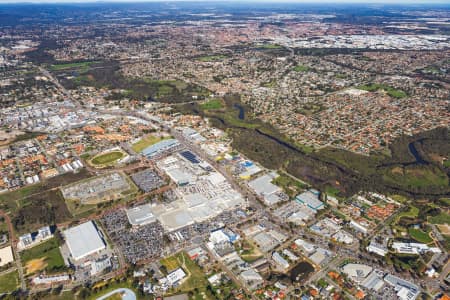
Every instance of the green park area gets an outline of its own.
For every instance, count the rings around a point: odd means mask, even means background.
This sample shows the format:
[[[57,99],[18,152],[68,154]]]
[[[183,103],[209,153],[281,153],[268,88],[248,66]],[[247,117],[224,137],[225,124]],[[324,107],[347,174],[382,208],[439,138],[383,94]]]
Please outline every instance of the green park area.
[[[305,72],[309,71],[309,67],[308,66],[298,65],[296,66],[292,69],[296,72]]]
[[[394,98],[403,98],[407,96],[406,92],[403,91],[399,89],[394,88],[388,85],[375,83],[371,83],[373,84],[358,86],[358,89],[367,91],[372,92],[378,91],[379,90],[383,90],[390,96]]]
[[[89,62],[82,62],[68,63],[54,64],[50,66],[50,69],[54,71],[59,71],[69,69],[80,69],[85,70],[87,71],[91,65],[95,63],[96,62],[91,61]]]
[[[438,215],[434,216],[428,218],[428,222],[432,223],[433,224],[450,224],[450,214],[447,213],[443,211],[441,211]]]
[[[59,249],[59,245],[56,238],[52,238],[48,240],[29,249],[22,251],[20,254],[22,261],[26,270],[26,274],[33,274],[41,271],[45,271],[47,273],[51,273],[60,272],[67,269],[66,268],[64,261]]]
[[[425,232],[420,229],[413,228],[409,228],[408,231],[409,236],[418,242],[427,244],[432,242],[433,241],[428,232]]]
[[[284,48],[280,45],[276,44],[265,44],[263,45],[259,48],[266,49],[280,49]]]
[[[419,213],[419,208],[418,208],[414,206],[410,206],[408,210],[403,212],[399,213],[394,220],[393,224],[397,224],[399,222],[401,218],[405,217],[413,219],[414,218],[418,217]]]
[[[221,100],[219,99],[212,99],[200,105],[200,107],[204,110],[216,110],[221,109],[223,108],[223,104]]]
[[[98,166],[105,165],[109,165],[114,163],[125,156],[125,155],[122,151],[116,150],[117,151],[113,151],[101,154],[94,157],[91,161],[92,164]]]
[[[6,293],[15,291],[19,286],[19,278],[18,271],[14,271],[10,272],[0,276],[0,294],[2,293]]]
[[[138,153],[150,146],[155,144],[161,141],[170,138],[168,137],[161,137],[152,135],[148,135],[142,138],[131,146],[132,149],[137,153]]]
[[[199,61],[204,62],[211,62],[220,61],[226,58],[228,56],[219,54],[220,55],[214,55],[202,56],[198,58]]]

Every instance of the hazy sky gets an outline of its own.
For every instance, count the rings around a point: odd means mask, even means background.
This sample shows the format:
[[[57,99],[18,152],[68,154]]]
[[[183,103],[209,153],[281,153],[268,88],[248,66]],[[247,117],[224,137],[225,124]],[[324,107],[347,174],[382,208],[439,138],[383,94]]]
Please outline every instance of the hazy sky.
[[[282,2],[297,3],[373,3],[392,4],[396,3],[409,4],[429,4],[433,3],[450,4],[450,0],[333,0],[267,0],[246,0],[242,1],[236,0],[216,0],[212,1],[202,0],[0,0],[0,3],[17,3],[21,2],[44,3],[69,3],[92,2],[175,2],[180,1],[187,2],[191,1],[200,2],[215,2],[219,1],[226,2],[265,2],[263,3],[271,2],[278,3]]]
[[[230,2],[269,3],[308,3],[312,4],[319,3],[330,3],[334,4],[341,3],[356,3],[379,4],[409,4],[413,5],[418,4],[448,4],[450,7],[450,0],[242,0],[215,0],[211,1],[205,0],[0,0],[0,3],[37,3],[35,4],[44,3],[73,3],[96,2],[147,2],[204,2],[206,3],[211,2]]]

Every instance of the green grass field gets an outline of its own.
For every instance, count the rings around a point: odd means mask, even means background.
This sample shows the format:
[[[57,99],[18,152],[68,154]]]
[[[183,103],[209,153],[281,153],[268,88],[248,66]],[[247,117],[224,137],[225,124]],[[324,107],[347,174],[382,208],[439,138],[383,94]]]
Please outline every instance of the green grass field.
[[[443,162],[443,166],[446,168],[450,168],[450,159],[448,159]]]
[[[165,139],[168,139],[168,137],[159,137],[151,135],[149,135],[147,136],[142,138],[137,142],[132,145],[131,148],[137,153],[141,152],[141,151],[150,146]]]
[[[292,69],[296,72],[305,72],[309,71],[309,67],[308,66],[298,65],[296,66]]]
[[[200,105],[200,107],[204,110],[213,110],[222,109],[223,107],[222,101],[219,99],[212,99],[207,102]]]
[[[221,100],[219,99],[212,99],[202,104],[200,104],[200,108],[204,110],[208,110],[219,109],[223,108],[223,104]]]
[[[432,217],[431,218],[430,216],[428,221],[433,224],[450,224],[450,214],[444,213],[446,212],[442,212],[437,215]]]
[[[432,239],[427,232],[421,231],[423,230],[413,228],[409,228],[408,230],[408,234],[415,240],[421,243],[423,243],[427,244],[432,242],[433,241]]]
[[[364,85],[358,86],[358,89],[365,90],[371,92],[382,90],[386,91],[386,93],[390,96],[394,98],[403,98],[407,96],[406,92],[403,91],[384,84],[373,83],[369,85]]]
[[[448,186],[448,178],[445,173],[438,168],[434,166],[424,166],[418,167],[413,165],[402,168],[399,172],[394,171],[400,168],[394,168],[386,169],[383,178],[385,181],[391,183],[405,187],[409,189],[418,189],[423,188],[430,187],[440,188]]]
[[[44,270],[48,273],[54,272],[58,272],[66,269],[63,258],[60,252],[58,243],[54,237],[32,248],[25,250],[20,253],[21,258],[25,267],[29,261],[36,259],[40,259],[45,257],[46,266]]]
[[[57,64],[51,65],[50,69],[54,71],[58,71],[62,70],[78,68],[86,69],[92,64],[96,62],[79,62],[77,63],[67,63]]]
[[[202,56],[196,59],[202,62],[213,62],[220,61],[228,57],[224,55],[211,55],[207,56]]]
[[[266,49],[280,49],[284,48],[280,45],[276,44],[265,44],[263,45],[259,48]]]
[[[113,163],[120,159],[124,157],[126,155],[121,151],[112,151],[107,153],[101,154],[95,157],[91,160],[91,163],[94,165],[105,165]]]
[[[410,206],[408,211],[405,211],[398,214],[392,221],[392,226],[399,230],[404,231],[407,229],[400,226],[396,225],[400,222],[401,218],[405,217],[410,218],[414,218],[418,217],[419,213],[419,209],[418,208],[414,206]]]
[[[2,293],[6,293],[15,291],[18,288],[19,284],[19,276],[18,271],[14,271],[1,276],[0,277],[0,294]]]

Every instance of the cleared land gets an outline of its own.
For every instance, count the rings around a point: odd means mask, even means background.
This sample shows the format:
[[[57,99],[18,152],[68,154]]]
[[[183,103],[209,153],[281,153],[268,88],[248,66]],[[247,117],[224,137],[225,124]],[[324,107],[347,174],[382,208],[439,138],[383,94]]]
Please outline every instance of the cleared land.
[[[1,276],[0,277],[0,293],[5,293],[14,291],[18,288],[19,284],[19,278],[18,271],[14,271]]]
[[[30,249],[25,250],[20,253],[23,262],[27,270],[27,274],[30,274],[39,271],[45,270],[47,273],[58,272],[66,269],[63,258],[60,252],[58,243],[55,237],[48,240]]]

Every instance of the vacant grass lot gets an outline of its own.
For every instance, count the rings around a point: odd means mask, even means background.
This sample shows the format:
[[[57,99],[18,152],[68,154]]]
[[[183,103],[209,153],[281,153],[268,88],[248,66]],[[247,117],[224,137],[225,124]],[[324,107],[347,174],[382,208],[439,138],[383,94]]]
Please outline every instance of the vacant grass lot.
[[[115,162],[120,159],[124,157],[126,155],[121,151],[112,151],[107,153],[101,154],[95,157],[91,160],[91,163],[95,165],[107,165]]]
[[[240,253],[241,258],[245,261],[249,263],[251,263],[257,260],[263,256],[262,252],[251,242],[246,240],[242,242],[242,249],[237,249],[239,250],[243,250]]]
[[[161,264],[165,266],[168,272],[170,272],[176,269],[180,266],[180,262],[179,262],[177,257],[175,256],[172,256],[164,258],[161,261],[160,260]]]
[[[14,271],[1,276],[0,277],[0,294],[2,293],[6,293],[14,291],[18,288],[19,284],[19,278],[18,271]]]
[[[197,290],[202,292],[206,290],[206,286],[209,284],[203,272],[197,264],[189,258],[187,254],[183,252],[181,252],[173,256],[161,260],[161,263],[166,266],[169,271],[172,270],[168,267],[182,267],[187,275],[182,284],[175,289],[174,294],[185,293],[191,291]]]
[[[279,176],[272,181],[272,183],[282,188],[286,194],[290,196],[292,198],[299,194],[300,192],[306,188],[307,188],[307,185],[284,174],[280,174]]]
[[[45,264],[43,264],[42,269],[46,271],[47,273],[58,272],[66,269],[63,258],[60,252],[58,243],[55,238],[52,238],[34,247],[27,250],[22,251],[20,255],[22,260],[24,264],[27,269],[27,273],[29,272],[31,267],[35,260],[44,259]],[[39,270],[33,270],[36,271],[41,271]]]
[[[0,208],[11,213],[12,222],[17,233],[21,234],[33,231],[45,225],[70,221],[72,217],[59,191],[55,188],[81,180],[92,176],[85,168],[77,173],[70,172],[63,175],[57,176],[48,181],[44,181],[34,185],[24,187],[17,190],[0,194]]]
[[[135,151],[137,153],[141,152],[141,151],[150,146],[165,139],[167,139],[167,137],[159,137],[151,135],[149,135],[147,136],[142,138],[131,146],[134,152]]]

